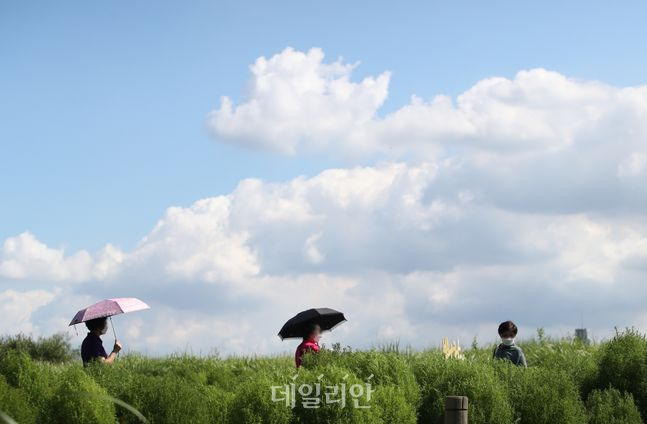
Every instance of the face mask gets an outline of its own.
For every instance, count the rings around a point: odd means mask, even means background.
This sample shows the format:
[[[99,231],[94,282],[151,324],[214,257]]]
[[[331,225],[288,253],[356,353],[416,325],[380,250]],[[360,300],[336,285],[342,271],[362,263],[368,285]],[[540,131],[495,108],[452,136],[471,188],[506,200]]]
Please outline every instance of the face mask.
[[[510,346],[514,344],[514,338],[501,338],[502,342],[505,346]]]
[[[102,335],[106,334],[107,330],[107,326],[103,328],[100,332],[101,336]]]

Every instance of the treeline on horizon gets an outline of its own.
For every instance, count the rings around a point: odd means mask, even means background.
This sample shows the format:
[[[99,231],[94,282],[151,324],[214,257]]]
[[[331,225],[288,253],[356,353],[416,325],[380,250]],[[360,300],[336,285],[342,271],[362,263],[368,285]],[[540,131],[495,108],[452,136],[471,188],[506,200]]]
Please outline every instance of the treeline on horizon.
[[[609,341],[589,344],[573,339],[550,339],[539,330],[536,338],[519,342],[530,364],[527,369],[492,359],[493,344],[481,348],[475,343],[464,352],[465,359],[446,359],[439,349],[416,351],[393,344],[370,350],[356,351],[336,345],[316,355],[307,355],[297,378],[292,355],[260,357],[198,357],[184,354],[152,359],[138,354],[125,355],[112,366],[97,364],[84,369],[78,355],[64,335],[35,339],[22,335],[0,337],[0,423],[7,416],[19,423],[187,423],[433,423],[442,422],[445,395],[464,395],[469,397],[469,424],[551,423],[638,424],[647,416],[647,338],[634,329],[619,332]],[[370,383],[375,390],[368,409],[354,409],[350,403],[344,408],[322,402],[319,409],[304,408],[298,393],[294,409],[272,400],[271,387],[295,382],[299,384],[365,384],[371,374]]]

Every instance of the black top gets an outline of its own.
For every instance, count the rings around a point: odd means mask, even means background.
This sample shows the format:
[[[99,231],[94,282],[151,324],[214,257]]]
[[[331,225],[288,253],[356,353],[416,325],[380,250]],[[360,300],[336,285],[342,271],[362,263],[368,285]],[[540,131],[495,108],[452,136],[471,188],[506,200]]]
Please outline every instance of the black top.
[[[84,366],[91,361],[99,357],[108,358],[106,352],[103,346],[101,338],[94,333],[89,332],[86,337],[83,341],[81,347],[81,355],[84,365]]]

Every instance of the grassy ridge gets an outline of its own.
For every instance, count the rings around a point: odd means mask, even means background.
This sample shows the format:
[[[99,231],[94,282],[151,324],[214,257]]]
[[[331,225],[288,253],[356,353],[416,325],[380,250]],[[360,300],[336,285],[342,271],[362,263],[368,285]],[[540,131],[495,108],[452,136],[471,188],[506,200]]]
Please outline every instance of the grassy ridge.
[[[524,369],[491,359],[493,345],[465,351],[465,360],[445,359],[439,351],[401,351],[394,345],[370,351],[351,351],[337,346],[318,355],[308,355],[297,377],[291,356],[222,359],[179,356],[148,358],[136,355],[125,356],[112,366],[95,366],[83,370],[79,360],[70,360],[69,346],[64,339],[32,341],[10,338],[0,339],[0,411],[20,423],[283,423],[442,423],[444,396],[454,394],[470,396],[470,424],[516,423],[641,423],[640,412],[647,418],[647,339],[637,332],[629,330],[618,334],[612,341],[590,346],[569,340],[554,341],[541,337],[521,344],[531,367]],[[323,402],[318,409],[304,408],[299,392],[293,409],[271,399],[271,386],[295,383],[297,388],[303,383],[326,385],[365,386],[368,380],[374,390],[370,402],[364,396],[359,404],[371,406],[365,409],[354,408],[350,394],[345,408]],[[324,400],[324,392],[317,397]]]

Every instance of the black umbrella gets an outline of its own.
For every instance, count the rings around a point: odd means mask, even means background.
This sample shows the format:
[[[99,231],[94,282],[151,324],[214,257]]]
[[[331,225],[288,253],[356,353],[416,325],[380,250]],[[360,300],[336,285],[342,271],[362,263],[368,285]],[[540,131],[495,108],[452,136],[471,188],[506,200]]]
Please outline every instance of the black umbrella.
[[[299,313],[287,321],[283,326],[278,334],[281,339],[290,338],[299,338],[307,336],[306,332],[312,324],[318,324],[322,331],[326,331],[331,330],[346,320],[343,313],[329,308],[313,308]]]

